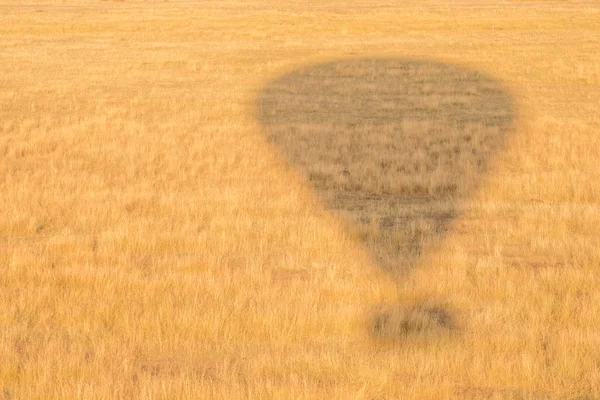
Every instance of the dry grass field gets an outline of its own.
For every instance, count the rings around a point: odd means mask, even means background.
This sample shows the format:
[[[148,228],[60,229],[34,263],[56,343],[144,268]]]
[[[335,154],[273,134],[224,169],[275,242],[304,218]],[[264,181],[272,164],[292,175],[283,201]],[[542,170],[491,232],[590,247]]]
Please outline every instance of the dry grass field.
[[[593,1],[289,1],[177,1],[13,0],[0,3],[0,399],[268,399],[600,399],[600,5]]]

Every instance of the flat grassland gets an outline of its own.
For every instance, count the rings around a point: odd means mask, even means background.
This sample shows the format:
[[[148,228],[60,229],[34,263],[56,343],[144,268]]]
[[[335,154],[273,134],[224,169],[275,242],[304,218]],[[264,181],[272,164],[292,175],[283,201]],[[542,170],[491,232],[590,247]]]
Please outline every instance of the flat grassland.
[[[594,2],[560,1],[246,1],[14,1],[0,4],[0,399],[300,398],[357,399],[600,399],[600,94],[600,6]]]

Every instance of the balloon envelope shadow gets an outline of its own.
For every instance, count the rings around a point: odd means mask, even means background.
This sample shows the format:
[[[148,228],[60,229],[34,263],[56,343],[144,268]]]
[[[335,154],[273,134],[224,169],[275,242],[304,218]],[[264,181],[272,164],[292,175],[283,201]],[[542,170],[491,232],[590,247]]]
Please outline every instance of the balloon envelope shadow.
[[[302,173],[324,203],[358,235],[383,270],[394,277],[405,275],[418,263],[424,248],[430,249],[444,237],[451,221],[460,211],[461,201],[468,197],[484,174],[490,159],[500,149],[513,120],[514,110],[511,98],[499,82],[483,73],[460,66],[426,61],[386,58],[347,59],[305,67],[287,74],[269,83],[258,97],[258,117],[266,128],[269,141],[277,147],[290,165]],[[404,311],[387,311],[373,318],[373,333],[382,337],[428,330],[433,326],[448,328],[453,325],[450,313],[438,306],[418,306]]]

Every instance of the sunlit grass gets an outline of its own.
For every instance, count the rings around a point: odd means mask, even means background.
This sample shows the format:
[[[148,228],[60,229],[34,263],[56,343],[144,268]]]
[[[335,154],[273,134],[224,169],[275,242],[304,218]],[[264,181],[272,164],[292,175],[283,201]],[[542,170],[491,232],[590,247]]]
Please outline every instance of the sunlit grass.
[[[593,3],[506,2],[496,5],[439,2],[391,4],[371,1],[323,2],[37,2],[0,4],[0,398],[422,398],[600,398],[600,272],[600,169],[596,154],[599,147],[600,70],[597,63],[600,11]],[[484,169],[469,170],[480,155],[428,176],[431,148],[398,175],[367,171],[350,163],[339,172],[333,151],[322,164],[299,165],[273,136],[295,124],[273,123],[260,114],[261,99],[281,78],[347,59],[416,60],[478,72],[499,84],[513,106],[501,147],[487,150]],[[398,128],[419,136],[445,127],[413,117],[377,128],[380,140],[358,158],[367,165]],[[339,194],[340,187],[370,194],[426,198],[390,210],[386,203],[357,202],[365,208],[357,213],[346,196],[328,197],[323,188]],[[340,114],[324,107],[328,120],[292,128],[327,131]],[[398,277],[386,270],[400,262],[411,267]],[[462,181],[466,190],[448,198],[449,185]],[[349,96],[345,108],[363,109],[361,99]],[[441,98],[433,96],[420,106],[437,107]],[[390,233],[389,217],[400,217]],[[467,87],[455,100],[466,102]],[[321,184],[315,183],[312,167],[320,174]],[[474,150],[465,142],[458,153]],[[355,135],[372,128],[358,126]],[[387,154],[390,166],[399,159]],[[394,109],[391,99],[381,107]]]

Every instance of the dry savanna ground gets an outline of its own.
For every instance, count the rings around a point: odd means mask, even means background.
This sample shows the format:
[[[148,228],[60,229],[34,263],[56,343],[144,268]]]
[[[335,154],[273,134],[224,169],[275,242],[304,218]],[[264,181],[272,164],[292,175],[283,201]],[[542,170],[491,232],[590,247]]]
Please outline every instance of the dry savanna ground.
[[[173,398],[380,399],[600,399],[600,114],[600,4],[577,1],[270,1],[4,1],[0,10],[0,399],[169,399]]]

